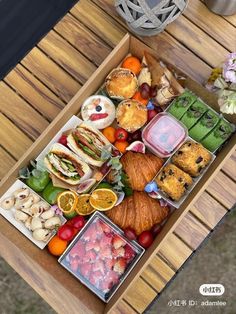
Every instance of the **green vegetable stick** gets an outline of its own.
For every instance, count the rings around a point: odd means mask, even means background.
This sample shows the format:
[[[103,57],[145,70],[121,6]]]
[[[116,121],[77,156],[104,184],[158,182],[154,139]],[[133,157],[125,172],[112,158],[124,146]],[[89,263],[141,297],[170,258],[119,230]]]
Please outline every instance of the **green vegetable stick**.
[[[202,102],[201,101],[197,101],[192,104],[192,105],[187,111],[181,119],[180,121],[189,129],[198,121],[207,110],[207,106]]]
[[[167,111],[172,114],[175,118],[180,119],[192,104],[196,101],[197,97],[195,95],[188,91],[185,91],[185,92],[175,99],[170,106]]]

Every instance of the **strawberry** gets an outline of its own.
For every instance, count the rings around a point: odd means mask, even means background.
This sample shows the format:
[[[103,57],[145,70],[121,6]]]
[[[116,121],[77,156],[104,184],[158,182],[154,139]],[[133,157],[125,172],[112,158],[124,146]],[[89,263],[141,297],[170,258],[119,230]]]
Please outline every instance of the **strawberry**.
[[[85,254],[85,250],[84,245],[82,241],[79,241],[71,250],[69,254],[72,257],[78,256],[81,257]]]
[[[119,280],[119,275],[114,271],[109,271],[106,275],[104,279],[104,281],[110,282],[113,285],[117,284]]]
[[[102,280],[99,287],[101,291],[102,289],[103,293],[105,293],[109,292],[113,285],[112,280],[111,282],[108,278],[106,281],[106,278]]]
[[[73,259],[72,259],[70,263],[71,270],[74,272],[78,272],[77,271],[79,267],[80,262],[79,259],[75,259],[77,258]]]
[[[126,241],[123,239],[118,235],[114,235],[112,243],[114,248],[117,249],[126,245]]]
[[[127,244],[125,247],[125,252],[124,257],[127,261],[128,263],[133,259],[136,254],[135,252],[130,245]]]
[[[86,251],[92,250],[92,249],[96,251],[97,252],[101,251],[100,250],[100,246],[98,241],[94,242],[87,242],[85,248]]]
[[[83,235],[83,240],[86,241],[95,241],[97,238],[97,231],[96,226],[93,222],[93,224],[89,226],[89,227]]]
[[[106,258],[110,258],[112,253],[111,248],[107,246],[107,247],[102,248],[100,252],[100,255],[102,259]]]
[[[81,265],[80,268],[80,272],[82,276],[88,279],[92,268],[92,265],[88,263],[85,263]]]
[[[93,272],[99,271],[103,274],[101,275],[105,275],[105,266],[103,261],[101,260],[97,260],[93,265]]]
[[[113,269],[114,263],[115,265],[116,260],[112,258],[106,258],[104,261],[106,268],[108,271]]]
[[[90,283],[96,287],[99,288],[99,284],[100,282],[103,278],[103,276],[101,272],[99,271],[95,271],[97,272],[92,272],[89,278]]]
[[[112,230],[106,223],[101,220],[99,220],[99,225],[103,231],[103,233],[108,234],[112,232]]]
[[[123,257],[124,257],[125,251],[124,247],[119,247],[121,248],[115,249],[113,247],[112,251],[112,255],[114,258]]]
[[[107,246],[110,247],[112,243],[112,237],[105,235],[101,238],[100,243],[101,248],[103,248]]]
[[[125,258],[119,258],[116,262],[113,268],[114,271],[121,275],[123,274],[126,268],[127,264],[127,262]]]
[[[88,262],[90,263],[94,263],[96,259],[97,256],[96,253],[92,250],[88,251],[87,251],[85,255],[83,257],[83,262],[88,263]]]

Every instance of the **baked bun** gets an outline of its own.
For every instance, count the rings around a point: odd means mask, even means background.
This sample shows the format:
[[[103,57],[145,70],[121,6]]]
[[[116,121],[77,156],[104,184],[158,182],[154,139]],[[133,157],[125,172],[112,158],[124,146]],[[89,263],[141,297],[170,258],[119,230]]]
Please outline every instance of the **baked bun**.
[[[116,115],[118,125],[129,132],[132,133],[144,126],[144,125],[147,121],[148,118],[147,113],[147,108],[138,101],[137,100],[129,99],[130,100],[125,100],[120,103],[117,108]]]
[[[121,99],[119,100],[132,98],[138,88],[138,81],[136,76],[133,72],[128,69],[120,68],[115,68],[107,77],[105,83],[106,88],[108,95],[112,98]]]

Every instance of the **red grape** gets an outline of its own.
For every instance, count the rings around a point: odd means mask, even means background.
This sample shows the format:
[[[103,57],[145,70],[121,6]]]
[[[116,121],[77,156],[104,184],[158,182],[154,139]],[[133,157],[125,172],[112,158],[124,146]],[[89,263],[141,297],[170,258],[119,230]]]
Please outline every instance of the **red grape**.
[[[155,98],[157,94],[157,86],[152,86],[154,87],[151,87],[149,91],[149,95],[151,98]]]
[[[152,227],[151,231],[154,237],[158,235],[161,231],[162,230],[162,226],[160,224],[156,224]]]
[[[143,232],[139,235],[138,240],[139,244],[145,248],[146,248],[150,247],[154,239],[153,240],[153,236],[151,232],[149,231],[145,231]]]
[[[136,240],[137,238],[135,231],[131,228],[126,228],[124,231],[125,236],[130,240]]]

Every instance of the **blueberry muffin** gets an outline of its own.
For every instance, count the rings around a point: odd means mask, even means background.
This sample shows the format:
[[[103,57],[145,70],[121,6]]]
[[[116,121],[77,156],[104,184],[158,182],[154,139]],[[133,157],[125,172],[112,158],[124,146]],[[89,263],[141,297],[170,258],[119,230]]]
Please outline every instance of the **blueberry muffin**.
[[[182,145],[180,149],[173,155],[172,160],[173,163],[184,171],[191,175],[191,176],[196,177],[200,175],[201,170],[205,168],[209,163],[211,160],[211,155],[201,144],[191,141],[187,141],[186,143]]]
[[[161,172],[157,175],[156,182],[160,190],[164,192],[168,195],[171,200],[178,201],[184,194],[188,188],[193,182],[191,176],[180,169],[173,164],[169,163],[169,164],[165,166]]]

